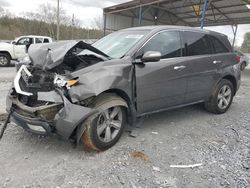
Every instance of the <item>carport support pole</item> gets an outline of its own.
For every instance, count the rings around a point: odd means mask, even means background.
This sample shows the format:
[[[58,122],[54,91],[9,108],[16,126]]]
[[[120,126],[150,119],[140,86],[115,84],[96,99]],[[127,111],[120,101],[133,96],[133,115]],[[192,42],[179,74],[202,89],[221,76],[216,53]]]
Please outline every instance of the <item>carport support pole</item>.
[[[204,26],[204,22],[207,9],[208,1],[209,0],[204,0],[203,10],[202,13],[201,24],[201,28],[202,30]]]
[[[142,13],[142,6],[140,6],[139,13],[139,27],[141,25]]]
[[[104,12],[103,20],[104,19],[103,32],[104,37],[106,34],[106,26],[107,16]]]
[[[232,45],[234,48],[236,37],[238,26],[239,25],[235,25],[235,30],[234,27],[232,24],[232,28],[234,36]]]
[[[59,7],[59,0],[57,0],[57,42],[59,39],[59,33],[60,31],[59,32],[60,23],[59,10],[60,12]]]

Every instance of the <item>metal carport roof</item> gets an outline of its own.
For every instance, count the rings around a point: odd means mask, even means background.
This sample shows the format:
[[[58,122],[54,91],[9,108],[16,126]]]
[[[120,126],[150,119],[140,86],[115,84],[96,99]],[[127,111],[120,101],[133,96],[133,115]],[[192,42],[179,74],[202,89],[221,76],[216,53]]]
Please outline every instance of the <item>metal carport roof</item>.
[[[250,24],[250,0],[136,0],[109,7],[103,9],[104,17],[104,34],[106,30],[113,31],[129,27],[149,25],[182,25],[196,27],[203,26],[232,25],[234,35],[236,35],[237,29],[237,24]]]

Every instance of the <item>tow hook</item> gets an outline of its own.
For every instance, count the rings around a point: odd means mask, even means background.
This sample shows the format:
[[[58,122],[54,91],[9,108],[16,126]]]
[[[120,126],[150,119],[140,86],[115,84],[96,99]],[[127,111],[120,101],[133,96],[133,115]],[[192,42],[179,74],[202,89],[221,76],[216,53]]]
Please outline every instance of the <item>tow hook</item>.
[[[5,122],[0,132],[0,140],[1,140],[6,129],[9,122],[10,117],[13,111],[13,107],[11,107],[6,120],[5,121]]]

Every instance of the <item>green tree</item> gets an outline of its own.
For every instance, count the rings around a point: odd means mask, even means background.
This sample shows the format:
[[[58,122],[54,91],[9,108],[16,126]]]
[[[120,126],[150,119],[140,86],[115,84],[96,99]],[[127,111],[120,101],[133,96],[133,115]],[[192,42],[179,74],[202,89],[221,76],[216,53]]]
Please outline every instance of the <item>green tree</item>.
[[[250,32],[246,32],[248,33],[245,33],[244,38],[244,40],[241,47],[241,51],[245,52],[246,53],[250,53]]]

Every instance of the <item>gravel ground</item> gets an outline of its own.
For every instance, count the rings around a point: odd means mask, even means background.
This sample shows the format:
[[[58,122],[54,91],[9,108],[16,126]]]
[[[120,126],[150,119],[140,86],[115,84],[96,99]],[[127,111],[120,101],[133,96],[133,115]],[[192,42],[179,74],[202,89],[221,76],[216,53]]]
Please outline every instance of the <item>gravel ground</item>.
[[[13,80],[16,73],[15,71],[15,67],[8,67],[4,68],[0,67],[0,97],[0,114],[5,113],[5,104],[6,100],[5,99],[9,89],[11,86]]]
[[[196,105],[148,116],[142,120],[141,127],[137,129],[137,134],[135,138],[130,137],[128,132],[125,132],[119,142],[113,147],[107,151],[98,153],[94,152],[90,153],[84,151],[81,145],[74,149],[70,143],[51,137],[43,137],[31,134],[12,124],[7,129],[3,138],[0,142],[0,187],[54,187],[58,188],[77,187],[176,187],[245,187],[250,187],[250,92],[250,69],[246,69],[243,74],[241,87],[229,111],[222,115],[214,115],[205,111],[201,105]],[[14,68],[1,68],[1,102],[10,84],[9,80],[14,72]],[[170,165],[186,165],[202,163],[201,167],[189,168],[171,168]],[[4,103],[0,102],[1,108]]]

